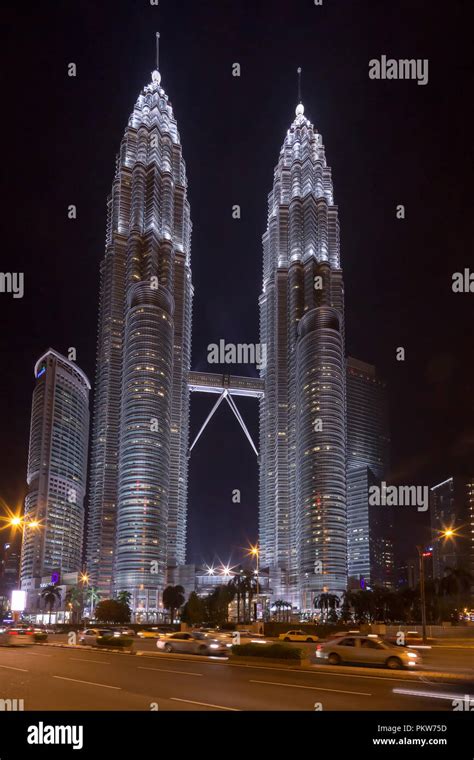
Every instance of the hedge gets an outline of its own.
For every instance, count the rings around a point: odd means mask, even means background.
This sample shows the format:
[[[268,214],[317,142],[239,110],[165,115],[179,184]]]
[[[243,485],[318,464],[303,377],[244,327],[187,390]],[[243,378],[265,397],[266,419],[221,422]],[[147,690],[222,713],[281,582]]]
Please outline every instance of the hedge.
[[[118,637],[112,636],[97,636],[96,641],[97,645],[102,646],[109,646],[115,648],[124,648],[129,647],[133,645],[133,639],[130,637],[122,636]]]
[[[245,657],[261,657],[275,659],[301,660],[303,656],[302,650],[285,644],[272,644],[268,645],[251,643],[240,645],[233,645],[231,651],[233,655]]]

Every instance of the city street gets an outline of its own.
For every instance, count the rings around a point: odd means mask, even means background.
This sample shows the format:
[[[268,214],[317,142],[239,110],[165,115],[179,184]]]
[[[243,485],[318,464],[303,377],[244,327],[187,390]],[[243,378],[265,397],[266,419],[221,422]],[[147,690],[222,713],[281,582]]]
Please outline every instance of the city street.
[[[93,650],[81,647],[56,647],[39,645],[25,648],[0,648],[0,699],[24,699],[24,710],[227,710],[398,710],[453,711],[452,700],[474,695],[474,685],[468,675],[452,680],[449,675],[433,677],[423,672],[390,672],[377,669],[337,667],[316,665],[310,671],[267,665],[236,665],[225,661],[195,659],[176,655],[157,654],[145,652],[140,656]],[[472,661],[472,649],[458,650],[457,667],[467,673]],[[436,649],[433,655],[436,661],[443,655]]]

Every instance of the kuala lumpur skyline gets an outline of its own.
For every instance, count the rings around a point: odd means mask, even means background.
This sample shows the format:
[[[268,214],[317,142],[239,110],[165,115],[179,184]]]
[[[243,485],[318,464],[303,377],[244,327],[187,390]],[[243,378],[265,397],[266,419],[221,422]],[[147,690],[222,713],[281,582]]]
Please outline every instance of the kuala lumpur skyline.
[[[43,349],[47,344],[51,344],[57,346],[61,350],[63,346],[56,341],[52,338],[48,338],[42,342],[39,349]],[[352,353],[364,359],[371,359],[371,356],[367,356],[367,352],[363,350],[355,351],[351,349],[351,353]],[[326,137],[326,141],[332,137],[328,134],[328,130],[318,119],[318,124],[321,128]],[[343,175],[339,171],[338,178],[338,196],[341,192],[339,185],[344,182]],[[294,98],[290,98],[289,94],[285,93],[285,102],[289,104],[292,99],[294,104]],[[336,156],[332,154],[336,152],[331,148],[331,161],[334,165],[334,160],[338,160]],[[267,178],[266,185],[268,185],[268,165],[264,167],[266,172],[261,172],[265,174]],[[311,96],[311,109],[308,108],[308,111],[313,110],[314,96]],[[258,243],[254,241],[255,252],[255,256],[258,256],[257,249]],[[450,471],[450,467],[446,467],[443,473],[448,475]],[[285,111],[285,119],[288,115],[288,110],[285,106],[285,108],[280,110]],[[88,366],[88,373],[91,377],[94,374]],[[347,212],[347,204],[344,205],[344,214],[348,213]],[[84,363],[82,363],[79,357],[78,362],[79,366],[83,366]],[[251,424],[250,417],[252,415],[247,415],[247,419],[249,419],[249,424]],[[239,442],[240,440],[240,431],[237,431],[236,436],[239,436]],[[174,95],[173,100],[176,101],[178,96]],[[202,354],[203,342],[201,342],[201,356]],[[273,166],[275,160],[273,160],[269,166]],[[182,107],[181,102],[178,107],[178,109]],[[37,356],[41,351],[36,351]],[[264,191],[267,192],[268,188],[267,186]],[[260,199],[260,205],[262,205],[262,201]],[[197,365],[193,363],[193,368]],[[288,88],[290,91],[290,82]],[[304,70],[306,73],[306,69],[304,66]],[[228,541],[224,542],[228,545]],[[197,500],[197,495],[194,499]],[[307,81],[305,78],[303,82]],[[182,121],[180,118],[180,125]],[[207,346],[207,339],[205,343]],[[239,448],[239,455],[240,453],[240,446]],[[229,509],[232,509],[231,505]],[[88,339],[90,342],[90,337]],[[225,310],[222,311],[225,313]],[[384,373],[385,375],[388,373]],[[193,508],[191,505],[191,509]],[[298,63],[298,61],[295,62]],[[304,99],[307,100],[307,98]],[[277,132],[277,130],[274,131]],[[228,311],[231,312],[231,310]],[[34,354],[31,355],[34,356]],[[235,484],[238,485],[238,483]]]

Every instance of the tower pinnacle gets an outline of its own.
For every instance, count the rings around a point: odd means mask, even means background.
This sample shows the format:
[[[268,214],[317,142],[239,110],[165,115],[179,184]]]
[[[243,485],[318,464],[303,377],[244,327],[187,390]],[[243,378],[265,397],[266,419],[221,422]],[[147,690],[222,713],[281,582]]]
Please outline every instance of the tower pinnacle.
[[[298,67],[297,71],[298,77],[298,104],[295,111],[296,115],[296,116],[303,115],[304,113],[304,107],[302,103],[301,94],[301,77],[302,71],[301,67]]]

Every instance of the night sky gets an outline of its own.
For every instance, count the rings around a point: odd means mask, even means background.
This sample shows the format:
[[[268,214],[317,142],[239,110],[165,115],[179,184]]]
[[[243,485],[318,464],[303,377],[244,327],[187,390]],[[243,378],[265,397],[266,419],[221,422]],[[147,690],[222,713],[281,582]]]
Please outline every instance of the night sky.
[[[376,365],[389,384],[392,444],[392,475],[398,483],[432,485],[455,473],[474,471],[473,330],[474,293],[453,294],[452,273],[474,266],[472,250],[472,120],[468,115],[472,97],[471,23],[466,2],[324,0],[320,8],[310,0],[201,1],[161,0],[156,8],[146,0],[7,3],[3,64],[2,239],[0,271],[25,273],[24,299],[0,292],[2,371],[0,375],[0,495],[12,508],[24,496],[34,362],[50,346],[64,353],[74,345],[79,366],[94,380],[100,261],[104,252],[106,204],[121,138],[138,93],[149,80],[155,59],[155,31],[161,31],[161,81],[173,104],[187,167],[192,220],[193,324],[193,369],[207,370],[207,345],[220,340],[258,343],[258,303],[262,274],[261,237],[266,225],[267,200],[279,151],[297,102],[296,66],[303,67],[302,91],[306,114],[322,134],[340,213],[342,263],[345,281],[347,353]],[[226,404],[222,405],[191,457],[189,505],[189,561],[238,560],[242,547],[257,540],[257,460]],[[394,58],[429,58],[429,83],[369,80],[368,61],[384,54]],[[407,508],[396,517],[399,556],[412,555],[424,517]],[[191,436],[198,430],[216,396],[192,395]],[[259,438],[256,400],[236,400],[255,439]],[[77,205],[78,220],[67,220],[68,204]],[[396,220],[396,204],[405,204],[406,220]],[[395,361],[396,347],[406,348],[406,362]],[[67,63],[77,63],[78,77],[67,77]],[[242,219],[232,220],[232,204],[241,205]],[[232,504],[232,489],[241,489],[242,504]],[[231,76],[233,62],[241,64],[241,78]],[[234,367],[235,374],[252,374],[252,367]]]

